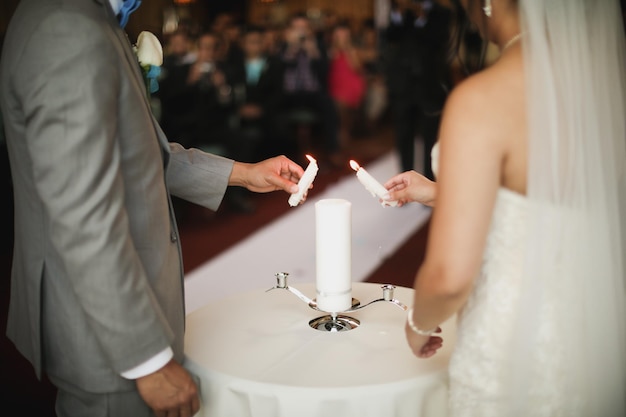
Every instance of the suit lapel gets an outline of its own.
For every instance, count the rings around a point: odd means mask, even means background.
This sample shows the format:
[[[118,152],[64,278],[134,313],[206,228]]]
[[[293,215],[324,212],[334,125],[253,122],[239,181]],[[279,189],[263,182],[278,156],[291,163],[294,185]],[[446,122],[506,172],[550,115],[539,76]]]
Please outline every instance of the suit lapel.
[[[119,25],[117,18],[114,14],[108,1],[104,0],[102,3],[106,11],[107,17],[112,28],[123,51],[125,59],[132,69],[134,83],[137,90],[142,92],[144,105],[151,116],[151,121],[157,137],[164,151],[163,154],[165,166],[169,159],[169,143],[165,135],[160,128],[157,122],[152,115],[151,105],[147,97],[146,89],[141,69],[126,33]],[[99,2],[100,0],[94,0]]]

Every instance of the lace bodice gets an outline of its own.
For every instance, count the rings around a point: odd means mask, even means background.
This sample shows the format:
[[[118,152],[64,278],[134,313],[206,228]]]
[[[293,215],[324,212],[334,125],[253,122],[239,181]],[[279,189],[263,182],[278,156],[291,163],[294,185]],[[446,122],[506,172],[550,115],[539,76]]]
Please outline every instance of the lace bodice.
[[[475,279],[473,291],[459,314],[457,341],[449,367],[450,383],[449,405],[452,416],[501,417],[503,412],[500,408],[503,404],[504,385],[509,383],[502,370],[509,369],[506,365],[507,361],[516,360],[509,355],[511,342],[516,323],[515,315],[525,261],[526,232],[529,203],[525,196],[502,187],[498,191],[480,273]],[[537,415],[552,415],[558,402],[558,392],[553,391],[555,371],[550,370],[554,355],[550,348],[550,328],[549,311],[538,316],[544,318],[542,328],[544,346],[537,346],[538,350],[545,349],[547,355],[538,354],[536,363],[541,374],[537,380],[537,395],[532,397],[546,404],[543,410],[539,409]],[[432,155],[434,173],[438,170],[438,148],[435,144]]]
[[[523,219],[526,213],[526,201],[524,197],[502,187],[498,192],[490,230],[486,244],[481,271],[475,281],[473,291],[459,315],[459,321],[456,347],[452,357],[449,370],[451,383],[450,402],[452,416],[478,416],[485,417],[498,414],[498,399],[501,394],[504,375],[500,375],[501,365],[507,358],[508,343],[515,318],[513,314],[519,294],[517,290],[524,261],[525,225]]]

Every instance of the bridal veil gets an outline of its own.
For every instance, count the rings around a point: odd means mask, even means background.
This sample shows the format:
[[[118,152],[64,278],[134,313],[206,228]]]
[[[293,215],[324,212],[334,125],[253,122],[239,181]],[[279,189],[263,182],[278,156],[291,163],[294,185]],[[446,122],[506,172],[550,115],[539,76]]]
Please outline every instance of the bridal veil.
[[[624,29],[618,0],[519,0],[527,83],[529,136],[528,195],[531,208],[528,219],[529,244],[525,259],[523,290],[511,352],[515,359],[507,373],[511,380],[509,395],[510,416],[527,416],[528,407],[536,407],[533,379],[542,355],[534,348],[546,337],[557,338],[552,357],[561,363],[558,379],[567,382],[563,393],[568,400],[562,416],[626,416],[626,312],[625,307],[626,269],[626,85]],[[546,334],[541,331],[546,314],[557,322],[556,330]]]

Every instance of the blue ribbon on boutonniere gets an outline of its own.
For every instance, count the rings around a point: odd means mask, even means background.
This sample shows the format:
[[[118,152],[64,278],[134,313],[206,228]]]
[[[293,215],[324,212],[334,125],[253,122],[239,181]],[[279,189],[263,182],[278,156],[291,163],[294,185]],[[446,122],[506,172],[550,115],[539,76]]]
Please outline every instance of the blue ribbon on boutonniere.
[[[124,28],[128,22],[129,17],[141,4],[141,0],[123,0],[123,2],[120,10],[118,13],[118,17],[121,27]]]
[[[152,94],[157,92],[159,88],[158,82],[157,80],[161,73],[161,67],[153,65],[149,65],[146,69],[142,67],[147,86],[148,91]]]

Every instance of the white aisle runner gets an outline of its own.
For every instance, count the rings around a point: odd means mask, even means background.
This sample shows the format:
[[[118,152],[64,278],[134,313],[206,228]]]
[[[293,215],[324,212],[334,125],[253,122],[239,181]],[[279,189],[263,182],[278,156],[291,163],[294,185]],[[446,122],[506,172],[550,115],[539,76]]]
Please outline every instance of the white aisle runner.
[[[431,209],[418,204],[410,204],[401,208],[383,207],[358,181],[355,175],[350,175],[329,186],[325,192],[296,207],[223,253],[188,273],[185,278],[186,310],[188,314],[210,302],[235,293],[274,286],[276,282],[274,274],[278,272],[289,272],[289,284],[297,287],[298,283],[315,281],[315,201],[328,198],[341,198],[352,202],[352,281],[362,281],[400,246],[429,218]],[[382,184],[398,172],[398,162],[395,152],[391,152],[364,168]],[[284,194],[287,206],[288,195]]]

